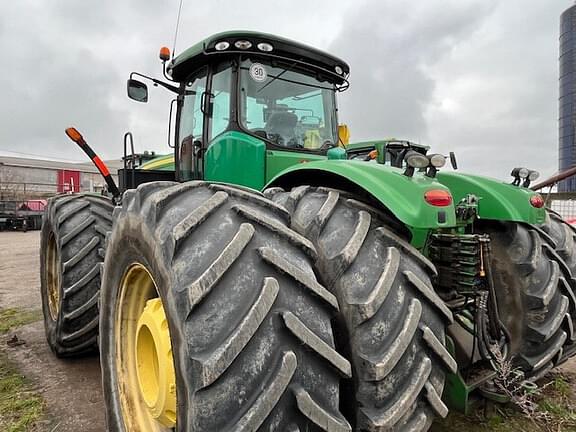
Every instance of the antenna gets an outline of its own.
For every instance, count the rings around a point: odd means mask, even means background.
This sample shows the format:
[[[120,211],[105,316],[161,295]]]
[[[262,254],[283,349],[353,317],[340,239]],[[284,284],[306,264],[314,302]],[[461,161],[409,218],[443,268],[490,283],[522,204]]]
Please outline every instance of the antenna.
[[[185,0],[180,0],[180,2],[178,12],[176,25],[174,39],[172,54],[173,59],[174,58],[176,45],[179,28],[181,13],[183,2]]]

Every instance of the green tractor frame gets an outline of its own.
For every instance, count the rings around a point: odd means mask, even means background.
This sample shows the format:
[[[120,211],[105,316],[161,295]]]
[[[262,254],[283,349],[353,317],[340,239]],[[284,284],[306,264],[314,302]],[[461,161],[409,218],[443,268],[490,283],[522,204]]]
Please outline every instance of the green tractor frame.
[[[528,188],[538,173],[522,168],[513,170],[513,185],[480,176],[442,171],[447,158],[421,145],[395,139],[349,144],[347,127],[338,124],[336,94],[348,87],[349,66],[338,58],[305,45],[268,34],[238,31],[213,35],[172,59],[168,49],[161,49],[165,81],[132,72],[127,88],[130,99],[148,102],[148,87],[138,77],[173,92],[169,143],[174,153],[163,156],[134,154],[130,133],[125,136],[125,155],[118,188],[104,164],[73,127],[66,132],[88,155],[106,178],[110,197],[82,194],[62,195],[51,199],[44,218],[41,252],[41,283],[47,341],[56,355],[65,357],[100,351],[108,428],[112,431],[274,431],[427,431],[436,416],[445,417],[449,408],[467,411],[472,393],[503,401],[497,378],[505,361],[522,374],[527,386],[573,355],[576,348],[574,326],[576,320],[574,229],[544,207],[543,197]]]

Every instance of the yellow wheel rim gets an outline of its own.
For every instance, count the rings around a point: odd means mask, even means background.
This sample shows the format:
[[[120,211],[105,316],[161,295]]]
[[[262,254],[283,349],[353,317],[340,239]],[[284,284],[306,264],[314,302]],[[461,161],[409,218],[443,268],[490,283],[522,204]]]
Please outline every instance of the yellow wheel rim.
[[[153,278],[142,264],[133,264],[126,273],[120,285],[119,301],[115,318],[116,362],[119,395],[124,422],[127,431],[163,431],[174,427],[176,423],[176,393],[175,376],[170,337],[166,315]]]
[[[60,309],[60,274],[59,270],[60,258],[56,240],[55,239],[54,233],[50,233],[49,239],[48,239],[46,264],[47,276],[46,286],[49,310],[50,317],[53,321],[57,320]]]

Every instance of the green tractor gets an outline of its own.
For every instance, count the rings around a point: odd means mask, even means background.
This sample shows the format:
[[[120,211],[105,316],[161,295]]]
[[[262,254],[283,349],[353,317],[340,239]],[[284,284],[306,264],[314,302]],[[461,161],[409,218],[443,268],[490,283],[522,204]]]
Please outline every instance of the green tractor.
[[[348,88],[349,65],[328,53],[269,34],[236,31],[211,36],[172,59],[167,49],[161,49],[165,81],[133,73],[128,81],[128,97],[144,103],[149,97],[144,78],[174,93],[175,121],[170,126],[171,155],[156,157],[128,152],[125,140],[125,168],[119,172],[120,188],[115,185],[106,167],[74,128],[67,131],[105,175],[111,198],[86,194],[53,197],[47,208],[42,232],[41,273],[43,306],[48,343],[57,356],[75,356],[100,350],[108,429],[112,431],[425,431],[451,408],[467,411],[470,393],[501,399],[496,382],[503,362],[509,362],[532,381],[574,354],[575,280],[574,230],[546,208],[541,196],[527,188],[537,173],[515,168],[513,185],[478,176],[440,171],[447,159],[409,141],[389,140],[349,144],[347,127],[338,125],[336,94]]]

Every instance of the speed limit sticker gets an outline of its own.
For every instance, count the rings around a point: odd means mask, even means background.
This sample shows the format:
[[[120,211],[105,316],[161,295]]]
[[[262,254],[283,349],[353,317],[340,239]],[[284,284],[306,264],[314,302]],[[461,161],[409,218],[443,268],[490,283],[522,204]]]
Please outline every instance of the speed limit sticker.
[[[250,66],[249,72],[251,77],[254,81],[261,82],[265,81],[267,78],[267,72],[265,68],[262,64],[258,63],[255,63]]]

